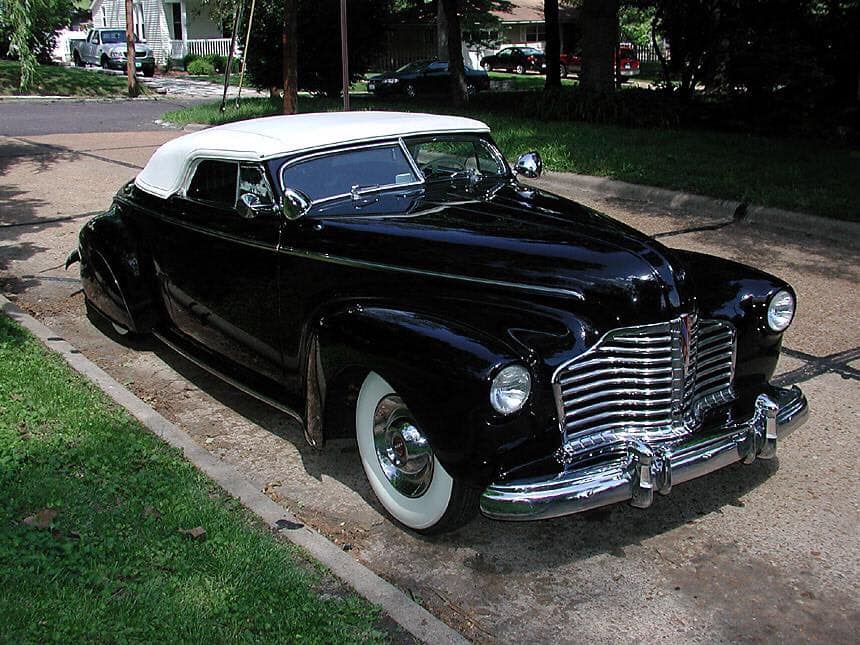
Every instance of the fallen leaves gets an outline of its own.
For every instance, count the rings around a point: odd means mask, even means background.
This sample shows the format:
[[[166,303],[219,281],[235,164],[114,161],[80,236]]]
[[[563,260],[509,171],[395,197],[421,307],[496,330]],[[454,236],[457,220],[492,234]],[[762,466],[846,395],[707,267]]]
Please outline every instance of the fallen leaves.
[[[25,525],[40,529],[46,529],[51,528],[53,521],[58,516],[58,510],[51,508],[45,508],[32,515],[25,518],[21,521]]]
[[[202,526],[199,526],[189,529],[178,528],[178,532],[192,540],[204,540],[206,537],[206,530]]]

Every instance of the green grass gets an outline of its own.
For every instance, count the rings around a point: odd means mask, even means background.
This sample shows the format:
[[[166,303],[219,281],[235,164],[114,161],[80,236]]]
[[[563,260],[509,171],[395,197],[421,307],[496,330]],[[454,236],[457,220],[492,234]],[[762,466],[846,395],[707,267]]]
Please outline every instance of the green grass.
[[[5,316],[0,316],[0,590],[0,642],[235,642],[380,642],[388,635],[378,628],[379,611],[345,589],[317,564],[307,561],[299,550],[271,535],[253,516],[182,458],[181,453],[158,440]],[[57,510],[50,528],[28,526],[23,520],[45,509]],[[206,528],[205,540],[193,540],[178,531],[199,526]]]
[[[697,130],[676,130],[633,128],[577,122],[551,122],[502,116],[492,113],[463,111],[468,115],[489,123],[497,142],[509,160],[530,149],[539,150],[548,169],[616,178],[633,183],[677,189],[719,198],[743,200],[752,204],[777,207],[860,222],[860,152],[812,140],[787,139]],[[218,123],[279,113],[281,102],[265,99],[248,99],[239,107],[219,114],[217,104],[207,104],[167,113],[164,118],[175,123]],[[355,96],[351,102],[354,109],[397,109],[449,113],[450,108],[436,104],[379,101]],[[340,101],[299,96],[299,107],[302,112],[340,110]]]
[[[502,89],[517,90],[543,90],[545,83],[545,76],[533,73],[529,73],[522,75],[494,71],[489,73],[489,77],[493,85],[507,81],[509,82],[504,85],[508,85]],[[577,84],[575,77],[569,77],[561,80],[563,86],[573,86]],[[492,86],[491,89],[496,89]]]
[[[34,84],[28,93],[33,95],[54,96],[104,97],[123,96],[127,94],[127,81],[125,77],[105,74],[92,70],[49,65],[37,65]],[[0,60],[0,95],[19,95],[18,85],[20,80],[20,64],[16,61]]]

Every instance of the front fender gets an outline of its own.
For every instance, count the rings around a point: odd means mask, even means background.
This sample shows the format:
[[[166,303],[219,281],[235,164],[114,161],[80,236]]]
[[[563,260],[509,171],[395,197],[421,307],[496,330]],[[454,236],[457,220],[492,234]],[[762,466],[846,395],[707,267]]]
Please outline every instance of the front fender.
[[[700,316],[728,320],[734,324],[738,332],[735,379],[735,385],[740,390],[758,391],[773,375],[780,353],[783,334],[771,331],[767,325],[767,307],[770,297],[783,288],[794,294],[793,289],[785,282],[769,274],[739,263],[700,253],[685,251],[674,251],[682,258],[696,288]]]
[[[374,305],[352,305],[322,319],[316,334],[319,344],[320,366],[325,382],[332,382],[344,371],[358,368],[379,373],[404,399],[419,426],[426,435],[442,465],[453,475],[478,485],[485,485],[492,477],[499,448],[509,437],[527,435],[532,421],[528,405],[520,412],[502,420],[489,405],[489,389],[492,378],[504,366],[523,359],[504,343],[468,326],[445,320],[432,314]]]

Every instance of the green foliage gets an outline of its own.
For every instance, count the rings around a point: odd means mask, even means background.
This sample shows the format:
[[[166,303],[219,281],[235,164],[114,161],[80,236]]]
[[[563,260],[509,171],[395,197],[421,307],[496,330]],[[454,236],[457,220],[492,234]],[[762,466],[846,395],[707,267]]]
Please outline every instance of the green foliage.
[[[56,41],[56,31],[69,24],[74,8],[72,0],[0,0],[0,55],[8,55],[21,61],[20,92],[28,92],[35,79],[36,63],[48,63]]]
[[[622,127],[617,125],[571,121],[548,121],[534,113],[521,115],[509,107],[521,104],[524,114],[540,102],[541,91],[481,95],[460,113],[486,122],[508,160],[526,151],[538,149],[548,169],[611,177],[639,184],[678,189],[725,199],[735,199],[860,222],[860,206],[856,178],[860,173],[860,157],[849,149],[812,138],[769,137],[687,128]],[[164,118],[175,123],[217,123],[280,113],[280,102],[266,99],[244,99],[239,110],[220,111],[218,102],[167,113]],[[450,106],[428,103],[381,101],[354,97],[351,108],[452,113]],[[305,112],[340,110],[340,101],[299,96],[299,110]],[[633,92],[623,108],[597,103],[589,104],[593,110],[624,111],[634,123],[636,106],[646,95]],[[659,104],[646,109],[659,112]]]
[[[215,72],[215,68],[213,64],[204,58],[194,58],[186,67],[186,69],[190,75],[200,75],[204,76],[212,74]]]
[[[638,45],[646,45],[651,43],[651,26],[654,14],[654,7],[637,8],[639,7],[622,6],[619,11],[619,28],[620,40],[623,42],[629,42]]]
[[[16,591],[0,594],[0,642],[234,642],[343,643],[384,641],[385,635],[376,628],[378,612],[273,534],[184,459],[181,452],[163,443],[76,374],[5,316],[0,318],[0,589]],[[191,539],[179,531],[200,526],[206,531],[204,539]]]
[[[339,95],[342,83],[340,52],[339,3],[334,1],[298,0],[298,87],[302,90],[329,95]],[[282,61],[282,3],[278,0],[258,0],[251,40],[248,46],[247,72],[251,83],[261,89],[283,86]],[[367,71],[385,36],[386,26],[391,14],[392,0],[350,0],[348,8],[349,63],[351,79],[355,80]],[[246,34],[248,15],[246,11],[240,34]]]

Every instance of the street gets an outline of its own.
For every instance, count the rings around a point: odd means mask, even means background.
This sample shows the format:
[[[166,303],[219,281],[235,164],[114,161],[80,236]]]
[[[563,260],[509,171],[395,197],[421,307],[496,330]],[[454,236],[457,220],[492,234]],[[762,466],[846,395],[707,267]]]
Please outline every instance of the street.
[[[801,236],[761,224],[739,223],[695,231],[720,220],[584,192],[566,194],[650,234],[659,234],[667,246],[706,252],[754,265],[788,280],[798,292],[799,314],[786,336],[777,385],[799,384],[810,400],[810,421],[779,446],[778,460],[733,466],[677,487],[644,512],[623,504],[591,513],[535,523],[502,523],[482,518],[451,534],[426,539],[400,528],[385,516],[364,478],[354,440],[336,440],[319,453],[306,445],[301,428],[286,416],[224,384],[153,340],[126,348],[102,334],[86,319],[76,266],[66,273],[62,265],[87,217],[109,206],[112,194],[141,169],[158,145],[183,133],[151,123],[178,103],[169,101],[0,103],[0,285],[4,294],[53,329],[215,455],[242,470],[269,495],[307,523],[349,549],[350,553],[473,641],[492,642],[853,642],[860,622],[860,490],[853,471],[860,458],[857,440],[860,418],[860,257],[856,241],[860,226],[847,224],[841,241],[812,230]],[[551,176],[539,185],[555,189]]]

